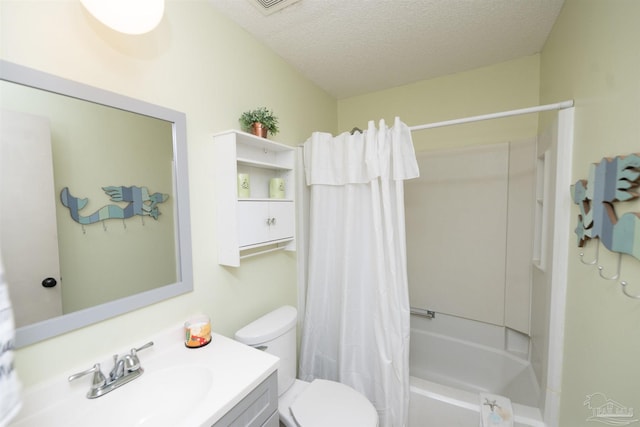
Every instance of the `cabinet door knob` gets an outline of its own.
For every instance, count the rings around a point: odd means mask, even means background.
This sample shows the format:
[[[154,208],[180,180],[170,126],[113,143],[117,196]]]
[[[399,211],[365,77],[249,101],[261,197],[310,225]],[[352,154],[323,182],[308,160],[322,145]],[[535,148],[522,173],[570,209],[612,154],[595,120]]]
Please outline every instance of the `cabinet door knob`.
[[[271,225],[275,225],[276,223],[276,218],[274,217],[275,218],[271,218]]]

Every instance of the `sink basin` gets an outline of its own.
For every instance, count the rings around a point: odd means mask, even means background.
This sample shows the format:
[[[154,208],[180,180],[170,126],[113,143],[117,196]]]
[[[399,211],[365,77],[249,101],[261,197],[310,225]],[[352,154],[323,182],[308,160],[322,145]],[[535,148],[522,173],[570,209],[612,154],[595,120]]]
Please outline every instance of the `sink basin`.
[[[91,425],[96,427],[127,426],[142,426],[179,425],[180,421],[186,418],[190,409],[200,405],[213,383],[213,377],[211,371],[202,366],[180,366],[160,370],[152,373],[146,372],[139,378],[123,387],[130,386],[126,393],[111,392],[102,399],[96,399],[99,407],[91,408],[89,413],[82,417],[77,427],[87,426],[87,419],[91,419]],[[127,424],[117,424],[122,420],[132,420]]]
[[[69,427],[109,427],[118,426],[122,427],[147,426],[176,426],[188,416],[191,409],[199,406],[213,384],[213,373],[205,366],[179,366],[161,369],[154,372],[147,371],[137,379],[97,399],[79,398],[74,395],[23,419],[24,423],[17,422],[15,426],[30,426],[63,425]]]
[[[212,342],[203,348],[189,349],[184,346],[183,329],[179,327],[165,332],[153,338],[154,346],[141,352],[139,356],[144,373],[130,382],[98,398],[90,399],[86,397],[90,383],[90,376],[69,383],[66,377],[75,372],[82,371],[86,366],[26,389],[23,394],[23,408],[9,427],[185,427],[212,426],[256,387],[277,369],[278,359],[220,335],[213,334]],[[100,362],[104,372],[111,368],[110,355]]]

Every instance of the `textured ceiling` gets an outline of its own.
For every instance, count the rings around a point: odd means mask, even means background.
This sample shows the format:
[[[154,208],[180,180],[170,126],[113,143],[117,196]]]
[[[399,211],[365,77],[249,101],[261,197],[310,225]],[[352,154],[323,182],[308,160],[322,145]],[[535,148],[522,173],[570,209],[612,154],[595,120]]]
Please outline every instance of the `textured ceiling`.
[[[565,0],[302,0],[267,17],[249,0],[209,0],[213,6],[260,40],[312,81],[339,99],[472,69],[540,52]]]

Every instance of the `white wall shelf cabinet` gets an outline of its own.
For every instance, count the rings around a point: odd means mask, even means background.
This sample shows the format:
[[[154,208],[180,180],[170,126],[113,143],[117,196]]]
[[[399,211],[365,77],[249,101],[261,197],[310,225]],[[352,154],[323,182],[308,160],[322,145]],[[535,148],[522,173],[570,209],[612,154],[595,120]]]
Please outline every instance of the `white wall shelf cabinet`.
[[[295,148],[236,130],[230,130],[214,135],[217,211],[218,264],[238,267],[242,258],[281,249],[288,250],[295,250],[295,233],[294,180]],[[285,197],[279,199],[269,198],[269,186],[271,178],[282,178],[285,186]],[[238,177],[240,173],[249,175],[250,198],[238,198]]]

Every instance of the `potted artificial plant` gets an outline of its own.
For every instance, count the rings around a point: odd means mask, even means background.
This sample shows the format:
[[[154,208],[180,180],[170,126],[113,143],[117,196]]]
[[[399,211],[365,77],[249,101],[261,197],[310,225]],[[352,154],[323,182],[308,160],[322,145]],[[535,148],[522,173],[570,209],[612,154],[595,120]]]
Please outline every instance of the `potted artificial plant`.
[[[278,119],[274,116],[273,112],[265,107],[261,107],[254,110],[247,111],[242,114],[239,119],[242,129],[255,135],[266,138],[268,133],[274,135],[279,132],[278,125]]]

